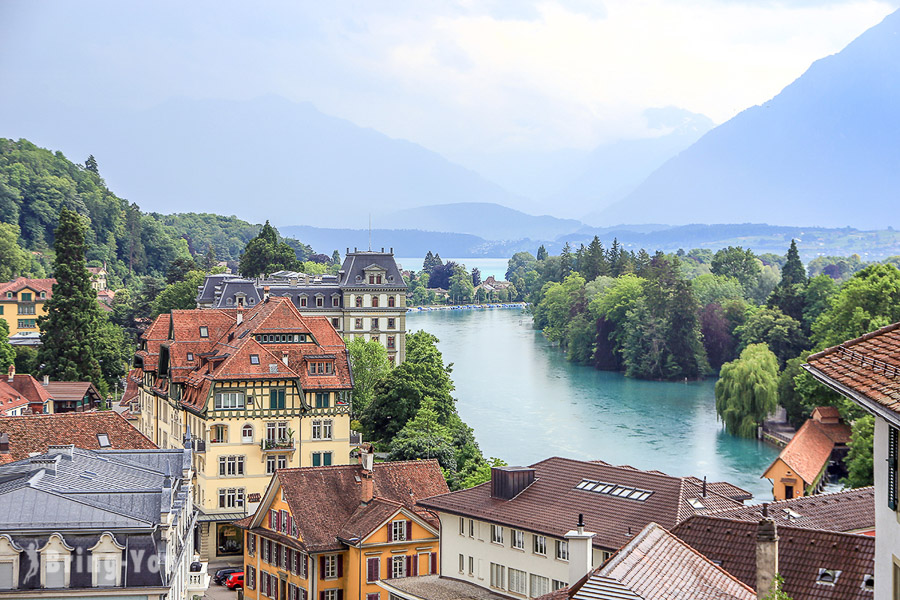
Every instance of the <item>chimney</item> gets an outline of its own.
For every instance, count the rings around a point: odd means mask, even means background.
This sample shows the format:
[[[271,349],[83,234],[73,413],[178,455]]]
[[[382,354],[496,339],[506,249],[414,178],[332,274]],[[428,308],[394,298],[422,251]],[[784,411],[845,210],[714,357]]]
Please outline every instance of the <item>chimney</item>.
[[[491,474],[491,497],[506,500],[512,499],[529,486],[535,480],[535,471],[533,468],[517,467],[492,467]]]
[[[289,366],[289,355],[288,351],[283,350],[282,353],[282,362],[283,362],[285,366]]]
[[[8,379],[9,383],[14,381],[15,373],[15,367],[14,363],[9,365],[8,374]]]
[[[270,293],[270,286],[267,285],[263,287],[263,297],[264,301],[268,301]]]
[[[242,309],[238,309],[236,319],[236,325],[241,325],[243,321],[243,311]]]
[[[0,454],[9,454],[9,438],[8,434],[4,432],[5,433],[0,433]]]
[[[569,576],[568,578],[570,586],[579,580],[593,568],[592,561],[592,540],[596,533],[584,531],[584,523],[583,514],[578,514],[578,521],[576,529],[568,532],[564,536],[568,543],[569,551]]]
[[[45,386],[46,387],[49,383],[49,375],[44,375],[43,378],[43,386]]]
[[[359,457],[361,468],[359,476],[361,485],[360,499],[363,504],[369,503],[374,497],[374,450],[371,444],[361,444]]]
[[[702,487],[702,497],[706,498],[707,492],[707,478],[708,477],[704,476]]]
[[[766,518],[758,522],[757,532],[756,555],[756,588],[757,596],[761,598],[767,596],[773,587],[775,576],[778,572],[778,543],[777,528],[774,520]]]
[[[373,471],[374,463],[374,450],[372,444],[368,443],[365,443],[360,446],[359,463],[364,471]]]
[[[48,448],[47,454],[54,455],[60,455],[71,459],[73,457],[74,449],[74,444],[70,444],[66,445],[65,444],[61,445],[49,445]]]

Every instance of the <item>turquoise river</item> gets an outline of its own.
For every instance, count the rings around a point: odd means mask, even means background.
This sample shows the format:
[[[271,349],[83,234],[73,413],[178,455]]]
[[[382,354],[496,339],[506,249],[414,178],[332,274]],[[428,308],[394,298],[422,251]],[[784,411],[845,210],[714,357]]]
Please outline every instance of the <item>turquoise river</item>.
[[[733,437],[723,430],[715,415],[714,380],[686,383],[642,381],[570,363],[531,326],[531,317],[521,309],[497,309],[489,310],[450,310],[409,313],[407,325],[410,331],[423,329],[437,336],[445,361],[453,363],[453,377],[460,416],[473,428],[485,457],[498,457],[510,464],[526,465],[554,455],[583,459],[600,459],[616,465],[625,464],[644,469],[655,469],[674,475],[707,476],[710,481],[727,480],[755,494],[754,502],[771,499],[771,484],[760,476],[779,451],[761,442]]]

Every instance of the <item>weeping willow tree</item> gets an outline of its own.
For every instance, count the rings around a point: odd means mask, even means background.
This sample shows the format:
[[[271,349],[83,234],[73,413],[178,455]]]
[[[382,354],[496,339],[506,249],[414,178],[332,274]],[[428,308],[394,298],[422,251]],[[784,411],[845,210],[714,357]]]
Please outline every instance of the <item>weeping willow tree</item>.
[[[717,413],[724,423],[729,433],[744,437],[755,437],[758,426],[768,414],[772,413],[777,407],[777,393],[779,372],[777,359],[765,344],[752,344],[745,349],[737,360],[722,365],[719,379],[715,386],[716,406]]]

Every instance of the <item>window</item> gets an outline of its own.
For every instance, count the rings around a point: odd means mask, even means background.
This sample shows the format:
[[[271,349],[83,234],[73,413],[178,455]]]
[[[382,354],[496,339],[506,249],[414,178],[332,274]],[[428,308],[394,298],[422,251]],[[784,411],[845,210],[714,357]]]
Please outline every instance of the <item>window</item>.
[[[227,426],[225,425],[218,424],[212,426],[211,433],[211,443],[223,443],[227,442]]]
[[[250,364],[253,365],[258,365],[260,364],[259,355],[257,354],[251,354],[250,357]]]
[[[332,463],[332,452],[312,452],[312,466],[330,466]]]
[[[407,573],[406,568],[406,555],[391,556],[391,578],[401,578],[406,577]]]
[[[555,591],[563,588],[567,586],[568,585],[565,581],[555,580],[552,580],[552,590]]]
[[[497,588],[504,589],[505,585],[505,566],[494,563],[490,563],[490,586]]]
[[[463,517],[459,517],[459,534],[462,536],[466,535],[465,534],[465,520]]]
[[[331,297],[332,303],[332,307],[338,307],[340,304],[340,298],[338,295],[334,295]]]
[[[469,576],[474,575],[475,567],[475,561],[473,556],[469,556],[468,559],[468,572]]]
[[[70,578],[71,554],[74,548],[68,545],[58,533],[53,533],[40,551],[41,579],[42,586],[46,588],[61,588],[68,587]]]
[[[41,293],[40,291],[40,298],[46,298],[46,292],[42,291]]]
[[[372,296],[371,301],[371,306],[374,307],[378,307],[379,305],[379,297],[377,296]]]
[[[268,422],[266,425],[266,440],[271,443],[284,442],[288,441],[288,435],[287,422]]]
[[[336,589],[331,589],[327,590],[323,590],[321,593],[323,597],[323,600],[340,600],[342,590]]]
[[[218,392],[215,396],[215,409],[220,410],[224,410],[243,409],[245,406],[244,392]]]
[[[194,356],[193,353],[189,352],[187,354],[187,361],[192,361],[194,360]]]
[[[541,555],[546,555],[546,537],[534,534],[533,537],[533,553]]]
[[[339,329],[340,327],[340,319],[338,318],[333,318],[331,319],[332,325],[335,329]]]
[[[307,296],[301,294],[300,299],[300,306],[303,307],[307,307],[308,303],[308,301]]]
[[[823,584],[833,586],[835,585],[842,571],[823,568],[820,568],[818,574],[816,581],[816,584]]]
[[[568,541],[555,540],[556,552],[556,559],[568,561],[569,559],[569,550]]]
[[[491,539],[492,543],[503,544],[503,527],[501,526],[491,524]]]
[[[363,301],[362,296],[356,296],[355,299],[355,306],[360,309],[363,305]]]
[[[524,531],[511,529],[511,548],[517,549],[524,550]]]
[[[380,593],[376,592],[374,593],[367,593],[366,596],[366,600],[380,600]]]
[[[36,310],[35,305],[31,304],[32,305],[18,305],[18,315],[36,315]]]
[[[285,388],[277,388],[275,389],[270,389],[270,409],[285,409]]]
[[[242,443],[253,443],[253,428],[251,424],[245,424],[242,428]]]
[[[13,298],[13,293],[11,292],[7,292],[6,295],[7,298],[9,299]]]
[[[527,593],[527,585],[526,572],[512,568],[508,568],[508,591],[519,594],[524,595]]]
[[[387,336],[387,349],[395,349],[395,336],[391,335]]]
[[[333,420],[329,419],[324,420],[312,420],[312,439],[321,440],[328,440],[332,439]]]
[[[104,433],[97,434],[98,442],[100,448],[107,448],[111,446],[108,434]]]
[[[330,408],[330,392],[316,392],[315,397],[315,408]]]
[[[530,574],[530,595],[532,598],[536,598],[550,592],[550,582],[548,578],[533,574]]]
[[[248,589],[255,589],[256,572],[253,566],[247,565],[245,568],[245,575],[246,573],[245,582]]]
[[[475,535],[475,527],[474,520],[470,519],[469,522],[469,537],[474,539]]]
[[[406,541],[407,537],[408,529],[411,529],[411,521],[401,520],[391,522],[390,539],[392,541]]]
[[[374,330],[379,330],[379,319],[377,318],[372,318],[371,321],[371,329]]]
[[[395,329],[395,318],[387,318],[387,329],[391,330]]]
[[[31,302],[32,300],[32,293],[28,292],[22,292],[20,295],[20,301],[23,302]]]
[[[18,319],[18,329],[31,329],[36,328],[36,319]]]
[[[316,307],[323,307],[324,305],[324,298],[321,296],[317,296],[316,299]]]
[[[888,506],[892,511],[896,511],[898,507],[898,453],[900,453],[900,444],[898,438],[898,429],[889,426],[888,455],[887,461],[888,465],[887,490],[888,496]]]
[[[244,456],[219,456],[219,477],[236,476],[244,476]]]
[[[338,576],[338,555],[327,555],[323,557],[322,579],[336,579]]]
[[[66,580],[66,561],[59,559],[48,559],[41,562],[44,569],[45,580],[44,587],[49,588],[60,588],[67,587]]]
[[[463,554],[459,554],[458,559],[459,557],[459,572],[463,574],[465,567],[465,558]]]
[[[356,318],[354,322],[354,328],[357,329],[363,329],[363,319],[361,318]]]
[[[207,338],[209,337],[208,328],[207,326],[201,326],[199,329],[199,334],[201,338]]]
[[[226,488],[218,490],[218,508],[244,508],[244,488]]]
[[[119,568],[119,560],[113,556],[97,559],[96,564],[97,568],[96,573],[96,587],[111,587],[117,585]]]
[[[367,576],[366,581],[370,583],[374,582],[379,580],[380,566],[380,559],[377,557],[367,558]]]
[[[388,297],[388,307],[395,307],[396,303],[395,296],[392,295]]]

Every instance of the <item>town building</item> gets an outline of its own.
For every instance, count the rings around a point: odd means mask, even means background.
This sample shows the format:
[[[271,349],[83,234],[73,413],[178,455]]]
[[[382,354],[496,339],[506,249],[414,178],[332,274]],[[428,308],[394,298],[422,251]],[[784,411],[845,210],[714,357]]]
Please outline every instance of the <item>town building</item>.
[[[810,356],[804,368],[822,383],[853,401],[874,416],[873,464],[874,470],[876,534],[875,543],[875,598],[894,598],[900,596],[900,513],[898,509],[898,460],[900,453],[900,323],[896,323]]]
[[[7,376],[4,380],[0,379],[0,416],[18,416],[26,414],[48,414],[89,411],[100,407],[102,402],[99,392],[90,382],[50,382],[48,377],[44,377],[42,384],[29,374],[15,374],[15,365],[10,365]]]
[[[730,574],[655,523],[650,523],[605,563],[570,586],[550,595],[544,596],[541,600],[596,600],[600,599],[645,600],[756,600],[757,596],[753,589]]]
[[[727,519],[716,516],[697,515],[677,525],[670,532],[742,582],[755,589],[762,598],[771,587],[773,576],[777,573],[784,577],[783,591],[794,600],[812,600],[833,599],[860,600],[876,598],[894,598],[891,594],[882,596],[874,592],[878,576],[873,577],[876,538],[864,535],[778,525],[766,516],[758,521]]]
[[[268,296],[288,298],[301,314],[326,317],[337,332],[346,339],[376,340],[384,346],[392,363],[397,364],[405,360],[406,312],[406,300],[407,286],[393,256],[393,251],[354,251],[347,254],[337,275],[325,275],[313,276],[298,272],[282,271],[270,275],[264,279],[248,279],[226,274],[209,275],[198,290],[197,308],[233,309],[238,307],[251,308]]]
[[[869,486],[810,496],[803,496],[770,503],[763,505],[750,505],[710,512],[709,515],[721,518],[748,521],[756,523],[763,519],[763,511],[766,510],[766,517],[772,520],[779,526],[789,526],[801,528],[825,530],[874,536],[875,532],[875,487]]]
[[[762,476],[772,481],[774,500],[782,500],[820,493],[829,479],[836,479],[847,473],[843,467],[843,461],[848,451],[851,429],[849,425],[843,422],[837,409],[829,406],[816,408],[812,415],[793,436],[790,441]]]
[[[52,295],[52,288],[55,283],[55,279],[32,279],[20,277],[12,281],[0,285],[0,319],[4,319],[9,327],[10,342],[14,344],[33,345],[39,344],[39,331],[37,323],[37,318],[46,314],[44,307],[45,303]]]
[[[441,523],[441,575],[467,581],[486,589],[513,596],[538,597],[574,582],[570,569],[572,544],[579,539],[573,530],[580,514],[589,532],[591,552],[579,577],[600,564],[653,521],[668,529],[694,514],[711,510],[740,507],[749,493],[727,483],[705,483],[697,478],[673,477],[657,471],[644,471],[626,466],[613,466],[601,461],[585,461],[553,457],[527,467],[493,467],[490,482],[420,501],[419,505],[437,513]]]
[[[378,584],[382,580],[394,581],[403,578],[437,573],[439,562],[439,526],[434,516],[416,506],[417,500],[449,491],[436,460],[376,463],[369,447],[360,453],[360,464],[352,465],[278,470],[272,479],[258,511],[237,523],[246,533],[244,560],[244,599],[275,598],[289,600],[315,599],[328,600],[388,600],[388,596]]]
[[[53,446],[71,444],[86,450],[149,450],[158,448],[155,444],[114,411],[99,411],[84,413],[44,414],[0,418],[0,464],[24,460],[34,455],[46,453]]]
[[[203,594],[209,579],[189,570],[194,559],[193,530],[196,517],[193,502],[191,450],[85,450],[70,445],[50,445],[46,453],[0,466],[0,587],[0,598],[96,598],[184,600]]]
[[[107,282],[108,272],[104,266],[98,267],[88,267],[87,269],[90,274],[92,288],[99,293],[108,290],[108,284]]]
[[[130,413],[140,413],[139,429],[162,448],[176,447],[188,430],[195,436],[196,501],[201,511],[199,551],[203,557],[243,555],[242,536],[232,522],[256,510],[274,471],[281,468],[349,464],[351,448],[350,411],[352,380],[345,343],[327,320],[320,316],[302,316],[289,297],[265,296],[245,308],[176,310],[159,316],[142,336],[131,378],[141,380]]]

